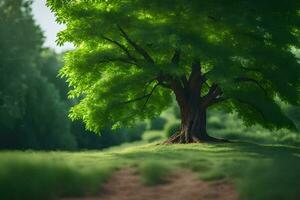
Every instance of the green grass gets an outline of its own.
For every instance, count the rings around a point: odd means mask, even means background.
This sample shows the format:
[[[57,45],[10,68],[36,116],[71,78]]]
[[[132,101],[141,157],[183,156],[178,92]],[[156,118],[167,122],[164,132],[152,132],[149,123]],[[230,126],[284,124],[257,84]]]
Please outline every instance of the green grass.
[[[10,199],[14,200],[21,199],[46,199],[53,199],[58,196],[81,196],[87,193],[92,194],[96,194],[100,188],[100,184],[107,180],[112,173],[117,167],[111,163],[107,162],[96,164],[99,159],[96,153],[80,153],[48,152],[1,152],[0,157],[0,199]]]
[[[143,134],[142,139],[144,141],[147,143],[155,142],[163,140],[166,140],[167,139],[166,134],[162,131],[152,130],[148,130],[150,131],[147,131]]]
[[[98,193],[100,186],[116,169],[127,166],[132,166],[137,168],[145,184],[152,185],[161,182],[168,171],[178,168],[194,170],[203,180],[229,179],[235,184],[242,200],[283,200],[300,199],[300,148],[287,146],[273,145],[261,145],[245,143],[211,144],[167,145],[162,145],[138,143],[134,143],[112,148],[104,151],[82,152],[73,153],[69,152],[0,152],[0,199],[28,199],[32,200],[39,199],[52,199],[58,196],[79,196],[88,193]]]
[[[171,174],[169,173],[173,170],[172,166],[169,165],[165,162],[158,162],[153,160],[149,160],[144,162],[139,166],[139,170],[138,170],[141,177],[143,184],[150,186],[164,183],[165,181],[164,179],[166,175]]]

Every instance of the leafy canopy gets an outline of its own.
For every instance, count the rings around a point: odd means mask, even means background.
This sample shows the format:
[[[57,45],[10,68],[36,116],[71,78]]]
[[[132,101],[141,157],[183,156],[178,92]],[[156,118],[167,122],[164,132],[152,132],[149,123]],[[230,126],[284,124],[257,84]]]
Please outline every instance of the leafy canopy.
[[[138,119],[148,118],[158,114],[170,105],[172,91],[158,85],[155,79],[162,74],[170,76],[174,79],[189,75],[193,61],[198,58],[201,62],[203,72],[207,74],[207,83],[202,91],[204,95],[209,89],[209,85],[218,84],[227,100],[221,105],[230,111],[235,110],[248,124],[259,123],[268,128],[294,127],[292,123],[283,113],[275,99],[279,99],[289,104],[299,105],[300,68],[298,59],[292,52],[299,48],[300,0],[290,0],[286,2],[279,0],[234,0],[222,1],[200,0],[130,0],[78,0],[74,1],[62,0],[47,0],[48,4],[56,14],[58,22],[66,24],[67,28],[58,35],[58,43],[73,42],[77,48],[65,56],[66,63],[60,75],[67,77],[72,90],[69,96],[82,98],[79,104],[73,107],[70,114],[73,119],[84,119],[88,129],[98,132],[106,123],[117,125],[131,123]],[[180,60],[175,64],[170,62],[175,52],[180,52]]]

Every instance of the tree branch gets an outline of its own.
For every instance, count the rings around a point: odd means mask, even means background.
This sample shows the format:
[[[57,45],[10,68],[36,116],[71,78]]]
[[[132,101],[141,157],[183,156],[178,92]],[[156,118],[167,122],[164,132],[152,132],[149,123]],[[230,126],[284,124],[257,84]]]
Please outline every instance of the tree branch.
[[[211,106],[225,101],[229,99],[228,97],[218,97],[220,98],[216,98],[211,101],[208,106]]]
[[[144,94],[146,94],[146,91],[149,85],[155,81],[156,81],[156,78],[153,78],[155,79],[151,79],[148,83],[147,81],[145,88],[144,89]]]
[[[264,113],[260,110],[254,105],[251,103],[238,98],[234,98],[235,100],[242,104],[245,104],[252,107],[255,111],[259,113],[263,119],[266,119]]]
[[[188,83],[191,90],[192,91],[196,89],[196,90],[200,90],[202,86],[202,84],[206,82],[206,80],[207,80],[205,76],[207,74],[202,74],[201,69],[201,64],[199,60],[195,60],[193,64],[192,65],[192,71],[189,78]]]
[[[179,49],[175,50],[175,51],[172,57],[171,62],[172,64],[177,65],[179,64],[181,51]]]
[[[129,64],[136,65],[138,66],[137,63],[133,62],[130,60],[126,58],[118,57],[120,58],[106,58],[103,60],[98,61],[98,63],[114,62],[121,62]]]
[[[192,65],[192,70],[189,78],[189,82],[190,86],[192,84],[200,78],[201,74],[201,65],[199,60],[195,60],[193,64]]]
[[[210,88],[208,93],[201,99],[201,102],[202,106],[207,107],[214,101],[215,101],[215,100],[218,96],[222,95],[222,91],[217,84],[214,83]]]
[[[166,88],[171,89],[171,84],[173,81],[172,77],[171,77],[167,75],[163,75],[162,73],[157,77],[156,78],[156,79],[159,83],[160,85]]]
[[[150,63],[154,63],[154,61],[151,57],[146,51],[145,49],[144,49],[133,41],[129,36],[121,27],[122,26],[117,25],[117,26],[120,31],[122,35],[129,44],[140,54],[144,57],[144,59]]]
[[[238,77],[234,79],[236,82],[250,82],[256,84],[262,91],[263,89],[263,91],[267,96],[267,92],[266,89],[259,83],[260,82],[252,78],[246,77]]]
[[[180,61],[181,52],[180,49],[176,49],[173,55],[171,60],[171,64],[178,66]],[[180,78],[180,79],[182,83],[184,88],[186,88],[188,86],[188,82],[186,77],[187,76],[183,75]]]
[[[139,100],[143,99],[147,97],[147,98],[144,104],[143,105],[142,110],[141,108],[142,112],[146,106],[146,105],[149,101],[150,98],[154,92],[157,87],[158,86],[161,84],[157,83],[152,89],[150,93],[139,98],[133,100],[135,100],[139,99]],[[131,117],[132,117],[136,114],[132,114]],[[131,102],[133,102],[132,100]]]
[[[186,88],[188,87],[188,81],[185,74],[181,76],[181,81],[185,89]]]
[[[258,68],[253,68],[241,67],[241,68],[245,70],[250,71],[260,72],[260,69]]]
[[[123,50],[129,59],[135,61],[133,62],[137,62],[137,59],[133,56],[132,56],[127,48],[122,44],[117,41],[111,39],[107,37],[102,35],[102,38],[116,45]]]
[[[244,67],[242,66],[241,68],[246,71],[250,72],[259,73],[263,75],[263,73],[262,69],[255,67]]]
[[[171,64],[178,66],[180,61],[181,52],[180,49],[176,49],[173,55],[171,60]],[[188,81],[185,74],[181,76],[180,79],[182,83],[184,88],[187,88],[188,86]]]
[[[146,101],[143,106],[142,110],[144,110],[145,107],[151,97],[153,93],[157,87],[158,85],[159,87],[159,83],[157,83],[152,89],[150,93],[147,95],[149,95],[146,100]]]
[[[207,75],[213,71],[211,70],[209,71],[208,71],[202,74],[202,77],[204,77],[206,81],[206,79]]]
[[[157,83],[152,89],[150,93],[147,94],[140,97],[137,97],[137,98],[122,102],[119,104],[126,104],[142,100],[146,98],[147,98],[145,103],[144,105],[148,102],[153,93],[157,87],[158,86],[161,84]]]
[[[148,94],[146,95],[144,95],[140,97],[137,97],[137,98],[122,102],[119,104],[126,104],[138,101],[148,97],[150,95]]]

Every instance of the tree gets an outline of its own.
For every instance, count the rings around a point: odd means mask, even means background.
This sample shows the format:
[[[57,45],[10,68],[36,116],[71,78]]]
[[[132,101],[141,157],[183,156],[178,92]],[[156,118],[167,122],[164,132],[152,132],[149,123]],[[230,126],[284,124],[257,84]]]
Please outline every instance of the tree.
[[[57,76],[59,71],[63,64],[62,59],[64,53],[60,54],[55,53],[52,49],[46,49],[42,51],[41,68],[41,75],[47,78],[47,81],[53,84],[56,88],[51,88],[54,91],[47,92],[50,88],[46,87],[46,91],[44,94],[40,94],[41,97],[46,96],[46,98],[41,98],[40,103],[47,105],[47,111],[42,106],[36,107],[32,106],[30,110],[39,110],[44,109],[42,112],[33,112],[37,115],[36,122],[40,121],[39,118],[45,118],[49,121],[57,123],[54,127],[61,127],[57,130],[67,129],[62,133],[56,134],[56,128],[52,128],[48,129],[47,138],[47,144],[43,146],[44,150],[47,147],[53,149],[58,148],[73,149],[76,145],[78,149],[101,149],[127,142],[133,142],[131,141],[141,140],[141,136],[145,129],[145,124],[138,124],[131,128],[122,128],[113,131],[106,128],[101,130],[102,134],[100,135],[92,134],[85,130],[84,125],[81,120],[72,122],[67,120],[67,109],[77,102],[77,99],[70,100],[67,98],[68,86],[65,80]],[[51,97],[57,96],[57,91],[59,92],[59,96],[56,100],[56,104],[44,102],[45,100],[49,99],[53,101]],[[33,136],[40,135],[38,131],[44,123],[36,123],[35,127],[39,127],[39,129],[33,131]],[[23,142],[32,138],[22,134],[23,138]],[[36,86],[33,85],[33,88],[39,88],[40,84]],[[49,113],[52,115],[50,120]],[[40,140],[39,143],[46,140]],[[30,120],[33,116],[29,116]],[[58,102],[57,99],[62,99]]]
[[[27,84],[30,89],[26,93],[25,102],[22,108],[23,110],[22,118],[18,120],[14,127],[13,132],[8,133],[13,139],[10,148],[27,149],[53,150],[61,149],[68,150],[76,149],[77,146],[75,138],[70,132],[71,125],[70,120],[68,120],[67,114],[68,106],[61,99],[58,91],[53,84],[50,84],[46,78],[37,76]]]
[[[209,107],[217,105],[230,112],[235,111],[249,125],[258,123],[270,129],[285,128],[295,129],[294,123],[281,111],[278,101],[283,101],[289,104],[299,105],[300,68],[299,61],[292,52],[299,47],[300,1],[296,0],[283,1],[251,0],[212,1],[206,0],[162,0],[158,1],[140,0],[129,1],[125,0],[70,1],[66,0],[48,0],[48,5],[56,14],[58,22],[66,24],[67,28],[58,35],[58,43],[71,42],[78,48],[66,55],[66,63],[61,73],[68,81],[72,88],[70,97],[81,97],[81,101],[71,109],[71,118],[84,120],[88,129],[97,132],[109,122],[117,126],[124,124],[132,124],[135,120],[149,118],[158,115],[171,104],[174,93],[181,112],[181,131],[169,139],[168,143],[186,143],[202,141],[219,141],[209,136],[206,130],[206,112]]]
[[[43,39],[43,35],[41,30],[35,23],[31,11],[31,2],[26,0],[2,0],[0,3],[0,39],[1,43],[0,48],[0,149],[72,149],[76,148],[76,142],[70,131],[70,123],[67,117],[67,106],[61,99],[58,91],[42,73],[49,67],[56,67],[55,62],[51,62],[51,55],[47,55],[47,51],[42,49]]]
[[[68,86],[65,80],[58,77],[58,74],[60,69],[63,65],[63,57],[64,53],[59,54],[54,51],[55,50],[49,49],[44,49],[41,54],[41,61],[40,71],[42,76],[47,78],[48,82],[52,83],[59,92],[59,95],[63,101],[68,101],[67,95],[68,91]]]
[[[28,89],[26,82],[31,79],[35,73],[36,62],[43,43],[43,37],[41,31],[34,23],[29,4],[22,0],[10,1],[0,1],[0,38],[1,42],[0,49],[0,125],[2,132],[5,130],[9,131],[13,128],[17,121],[22,116],[26,90]]]

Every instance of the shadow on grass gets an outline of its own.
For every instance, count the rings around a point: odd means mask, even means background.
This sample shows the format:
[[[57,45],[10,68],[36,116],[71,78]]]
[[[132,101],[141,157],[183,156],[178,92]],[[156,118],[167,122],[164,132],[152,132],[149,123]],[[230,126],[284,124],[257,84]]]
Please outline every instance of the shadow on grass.
[[[190,158],[197,160],[198,158],[202,159],[204,158],[219,159],[217,158],[223,159],[235,157],[236,158],[240,157],[247,158],[260,158],[273,159],[285,157],[286,158],[291,158],[300,159],[300,148],[291,146],[269,145],[262,145],[253,143],[239,142],[232,142],[234,143],[216,144],[207,144],[175,145],[164,145],[152,146],[150,151],[147,149],[138,149],[137,151],[121,153],[115,153],[112,155],[119,157],[130,159],[139,160],[147,159],[178,160],[184,160]]]

